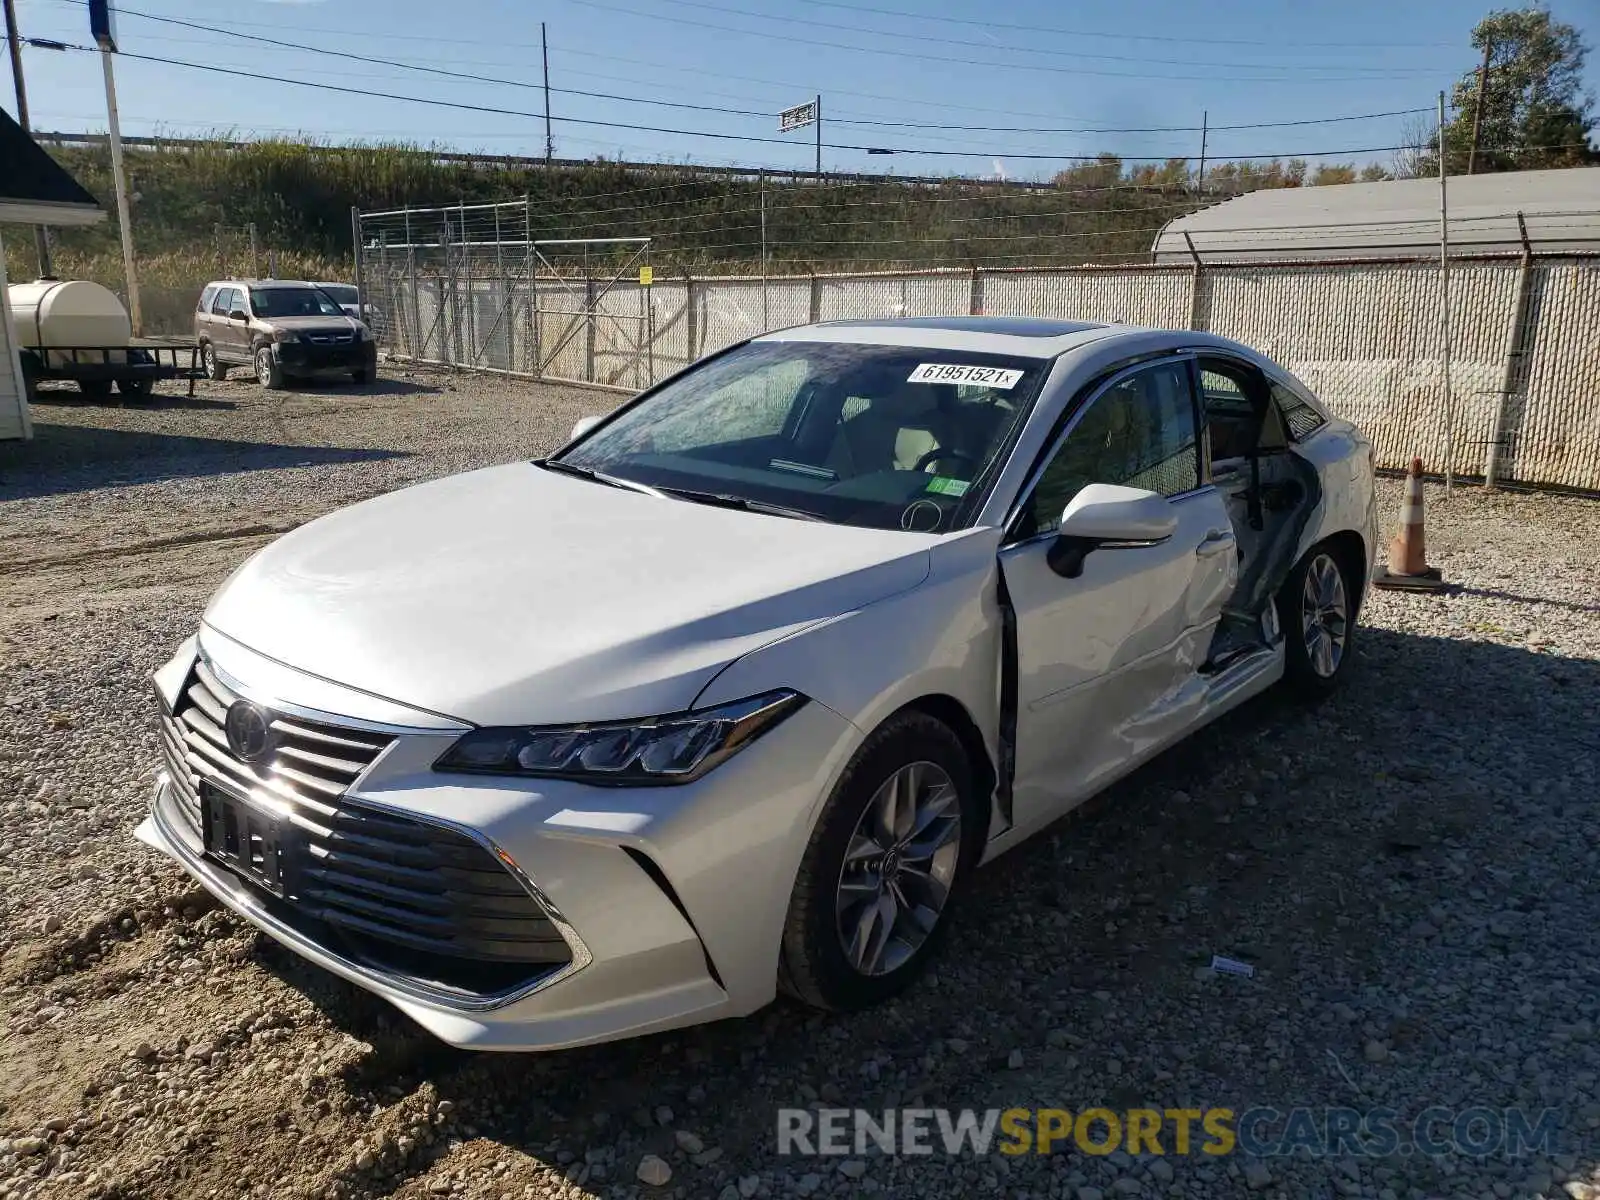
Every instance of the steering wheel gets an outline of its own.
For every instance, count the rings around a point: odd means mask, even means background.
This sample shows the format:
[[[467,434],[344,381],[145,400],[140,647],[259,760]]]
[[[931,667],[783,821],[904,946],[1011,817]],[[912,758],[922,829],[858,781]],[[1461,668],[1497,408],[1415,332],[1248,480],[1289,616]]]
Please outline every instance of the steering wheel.
[[[929,464],[943,460],[954,459],[961,460],[975,469],[978,465],[975,457],[961,450],[949,448],[936,447],[921,455],[914,464],[912,471],[923,471]]]

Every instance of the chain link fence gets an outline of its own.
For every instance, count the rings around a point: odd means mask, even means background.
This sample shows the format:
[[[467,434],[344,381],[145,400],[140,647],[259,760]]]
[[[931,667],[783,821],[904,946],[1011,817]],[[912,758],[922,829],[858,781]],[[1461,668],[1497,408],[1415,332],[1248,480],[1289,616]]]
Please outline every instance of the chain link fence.
[[[979,314],[1070,318],[1213,332],[1254,346],[1302,378],[1336,413],[1356,421],[1376,442],[1381,467],[1402,468],[1417,454],[1436,472],[1449,464],[1458,476],[1600,490],[1600,257],[1518,255],[1451,260],[1449,404],[1446,397],[1438,264],[1430,260],[1293,262],[1281,264],[958,269],[765,277],[697,276],[651,263],[649,239],[538,240],[521,204],[363,214],[358,218],[359,274],[375,335],[391,357],[629,390],[645,388],[707,354],[768,330],[830,319]]]

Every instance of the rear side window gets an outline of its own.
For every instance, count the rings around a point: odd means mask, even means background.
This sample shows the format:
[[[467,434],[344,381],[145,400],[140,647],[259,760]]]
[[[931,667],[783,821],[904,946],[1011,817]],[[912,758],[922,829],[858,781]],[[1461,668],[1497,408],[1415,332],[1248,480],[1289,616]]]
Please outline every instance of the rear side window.
[[[215,297],[216,293],[219,289],[214,285],[208,285],[203,291],[197,306],[197,311],[204,312],[209,312],[211,304]]]
[[[1291,435],[1297,441],[1301,441],[1325,425],[1326,421],[1305,399],[1285,386],[1274,382],[1271,387],[1272,396]]]

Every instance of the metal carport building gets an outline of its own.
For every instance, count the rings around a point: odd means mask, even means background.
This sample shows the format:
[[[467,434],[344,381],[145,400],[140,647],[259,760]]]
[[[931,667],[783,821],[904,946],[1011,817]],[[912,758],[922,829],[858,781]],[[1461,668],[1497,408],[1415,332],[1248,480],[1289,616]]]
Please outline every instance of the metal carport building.
[[[1152,255],[1155,263],[1192,263],[1197,256],[1206,263],[1291,262],[1301,260],[1414,258],[1438,254],[1440,230],[1440,189],[1437,177],[1364,183],[1257,190],[1169,221],[1153,240]],[[1447,181],[1448,236],[1452,255],[1477,255],[1528,250],[1541,256],[1600,251],[1600,168],[1573,168],[1449,177]]]

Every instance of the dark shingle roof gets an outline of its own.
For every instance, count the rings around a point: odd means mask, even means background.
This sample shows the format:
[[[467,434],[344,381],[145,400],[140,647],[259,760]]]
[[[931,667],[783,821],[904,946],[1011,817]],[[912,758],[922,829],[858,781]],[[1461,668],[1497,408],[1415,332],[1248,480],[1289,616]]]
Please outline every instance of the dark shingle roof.
[[[10,202],[15,203],[77,205],[99,208],[99,202],[27,135],[8,113],[0,109],[0,205]]]

